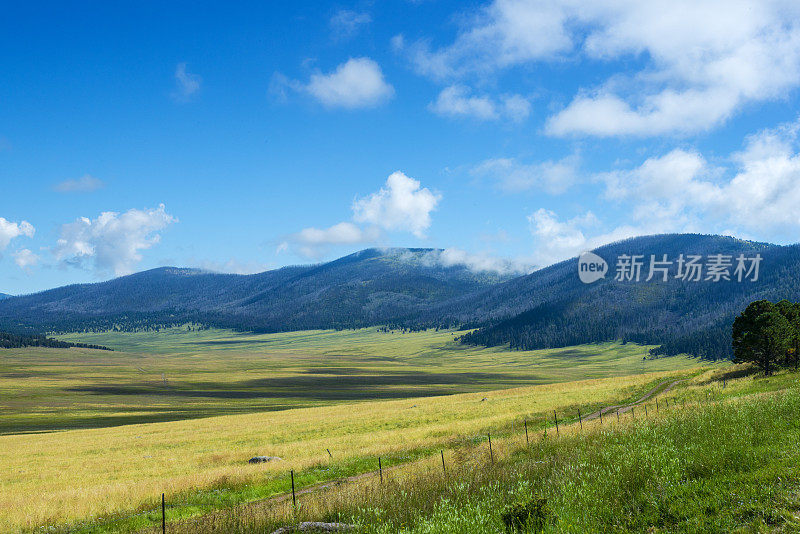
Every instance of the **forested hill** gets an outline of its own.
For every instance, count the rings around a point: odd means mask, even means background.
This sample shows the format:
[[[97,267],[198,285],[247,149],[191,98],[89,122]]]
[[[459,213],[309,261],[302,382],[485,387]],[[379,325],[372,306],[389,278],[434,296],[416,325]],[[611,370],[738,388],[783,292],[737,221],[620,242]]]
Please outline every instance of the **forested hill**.
[[[639,237],[600,248],[594,251],[608,262],[610,272],[605,278],[588,285],[579,280],[577,259],[573,259],[509,281],[492,288],[449,302],[445,311],[456,321],[483,327],[463,338],[464,342],[485,345],[509,344],[516,348],[528,349],[567,346],[582,343],[620,339],[662,346],[655,353],[674,354],[685,352],[709,358],[725,358],[731,355],[730,333],[733,320],[751,301],[759,299],[779,300],[800,298],[800,246],[781,246],[745,241],[726,237],[681,234]],[[704,270],[700,282],[676,279],[679,255],[702,255],[704,265],[715,254],[731,256],[734,264],[729,271],[733,280],[706,281],[708,271]],[[643,255],[642,281],[615,281],[615,268],[620,255]],[[748,257],[762,255],[758,281],[737,281],[733,275],[738,254]],[[668,271],[668,282],[663,282],[660,273],[647,283],[651,253],[661,260],[664,254],[673,262]]]
[[[506,279],[492,273],[474,272],[463,266],[447,266],[441,260],[441,251],[430,249],[369,249],[323,264],[284,268],[253,275],[215,274],[198,270],[168,267],[143,272],[101,283],[74,285],[0,301],[0,329],[18,332],[73,331],[114,328],[127,329],[150,328],[187,322],[252,331],[280,331],[325,328],[346,328],[390,323],[399,317],[414,317],[434,305],[496,284]]]
[[[7,299],[5,298],[9,298],[13,295],[3,294],[5,293],[0,293],[0,300]]]
[[[712,359],[730,356],[730,330],[734,317],[755,299],[800,301],[800,246],[780,246],[717,236],[680,234],[639,237],[599,248],[594,252],[607,261],[610,271],[605,278],[588,285],[579,280],[577,258],[522,276],[507,278],[485,272],[475,272],[462,265],[445,266],[439,249],[368,249],[328,263],[285,268],[247,276],[210,273],[192,269],[160,268],[96,284],[74,285],[0,301],[0,331],[31,333],[78,331],[89,329],[146,329],[189,322],[259,332],[389,325],[415,329],[429,327],[466,327],[478,329],[462,338],[467,343],[535,349],[621,339],[660,346],[661,354],[686,352]],[[679,255],[699,255],[704,268],[714,254],[726,256],[734,264],[737,255],[762,256],[758,281],[736,281],[735,264],[728,269],[731,280],[710,281],[704,269],[700,282],[677,278]],[[616,263],[621,255],[642,256],[640,281],[615,281]],[[662,282],[660,274],[648,282],[650,255],[673,262],[667,270],[668,280]]]

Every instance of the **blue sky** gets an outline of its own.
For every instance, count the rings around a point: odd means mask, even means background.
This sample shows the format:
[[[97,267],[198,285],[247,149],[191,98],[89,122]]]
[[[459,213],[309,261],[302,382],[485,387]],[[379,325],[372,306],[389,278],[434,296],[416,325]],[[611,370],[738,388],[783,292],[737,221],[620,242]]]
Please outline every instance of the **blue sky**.
[[[800,8],[793,2],[692,2],[560,1],[430,2],[285,3],[20,3],[6,7],[0,30],[0,292],[18,294],[76,282],[89,282],[163,265],[191,266],[226,272],[254,272],[283,265],[326,260],[370,246],[416,246],[448,249],[441,261],[482,269],[529,270],[620,238],[650,233],[696,231],[783,243],[795,242],[800,225],[800,170],[797,87],[800,83]]]

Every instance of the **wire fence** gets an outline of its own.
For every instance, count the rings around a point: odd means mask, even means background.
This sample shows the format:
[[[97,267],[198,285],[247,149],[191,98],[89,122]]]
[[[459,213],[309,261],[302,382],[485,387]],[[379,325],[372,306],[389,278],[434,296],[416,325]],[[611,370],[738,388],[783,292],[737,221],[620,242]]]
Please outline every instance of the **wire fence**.
[[[587,414],[576,408],[573,413],[553,411],[552,417],[547,419],[527,417],[511,422],[509,430],[501,430],[494,435],[494,443],[500,437],[505,439],[524,438],[526,447],[538,441],[566,436],[569,428],[571,435],[613,428],[625,424],[658,419],[675,409],[684,409],[701,406],[701,401],[679,402],[675,399],[663,398],[659,401],[657,395],[668,392],[673,383],[665,389],[652,391],[642,400],[624,405],[604,407]],[[386,480],[387,468],[381,455],[374,458],[375,470],[363,472],[343,479],[332,479],[298,488],[295,480],[296,472],[291,468],[285,476],[292,492],[279,493],[265,498],[238,504],[256,504],[260,502],[287,502],[291,499],[293,509],[297,510],[301,496],[329,487],[338,482],[372,476],[382,485]],[[179,512],[191,508],[200,513],[212,512],[220,507],[205,502],[182,499],[169,501],[165,493],[161,493],[161,506],[138,512],[135,516],[148,516],[152,523],[159,519],[162,534],[167,534],[170,515],[185,516]],[[488,465],[495,465],[497,451],[493,443],[493,433],[489,431],[484,434],[477,434],[463,437],[463,442],[472,446],[485,444]],[[441,471],[445,477],[448,473],[445,451],[456,452],[457,447],[436,449],[441,459]],[[406,467],[413,461],[390,465],[391,470]],[[531,436],[530,430],[538,426],[542,433]],[[330,449],[324,450],[332,461],[334,456]],[[640,410],[638,417],[636,411],[638,406]]]

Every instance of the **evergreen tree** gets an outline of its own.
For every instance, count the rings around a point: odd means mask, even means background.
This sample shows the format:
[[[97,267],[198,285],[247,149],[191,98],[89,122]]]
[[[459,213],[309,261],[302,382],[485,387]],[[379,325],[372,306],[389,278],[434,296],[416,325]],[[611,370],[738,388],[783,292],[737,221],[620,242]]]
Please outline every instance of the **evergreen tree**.
[[[785,357],[786,352],[791,344],[794,330],[789,321],[779,310],[777,306],[766,300],[762,300],[751,303],[742,314],[737,317],[733,325],[733,341],[734,361],[738,363],[745,362],[753,362],[763,370],[766,375],[770,375]]]

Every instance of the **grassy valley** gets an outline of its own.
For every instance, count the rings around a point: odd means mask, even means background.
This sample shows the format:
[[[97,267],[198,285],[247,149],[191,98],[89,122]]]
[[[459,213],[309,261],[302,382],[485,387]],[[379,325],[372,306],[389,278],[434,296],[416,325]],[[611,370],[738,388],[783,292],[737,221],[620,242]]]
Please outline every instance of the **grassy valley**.
[[[600,532],[773,532],[792,531],[800,522],[800,480],[794,443],[800,435],[798,376],[788,369],[766,378],[747,365],[712,364],[688,357],[648,358],[649,347],[615,342],[533,352],[464,346],[452,340],[459,332],[314,331],[273,334],[248,334],[183,327],[159,332],[82,334],[63,337],[108,345],[116,351],[30,348],[1,351],[6,433],[0,439],[0,523],[10,532],[159,532],[161,493],[166,495],[169,533],[267,532],[303,521],[332,521],[358,525],[363,533],[504,532],[511,510],[524,514],[523,532]],[[259,465],[247,461],[258,455],[281,458]],[[290,469],[299,495],[297,507],[292,506]]]
[[[692,358],[644,359],[649,347],[632,344],[608,343],[540,351],[512,351],[499,347],[489,348],[465,346],[454,341],[459,332],[435,331],[404,333],[364,329],[352,331],[311,331],[269,334],[250,334],[219,330],[190,330],[186,327],[139,333],[113,332],[59,336],[66,341],[79,341],[110,346],[113,352],[72,348],[67,350],[38,348],[0,350],[0,434],[99,427],[356,402],[450,394],[693,367],[698,361]]]

